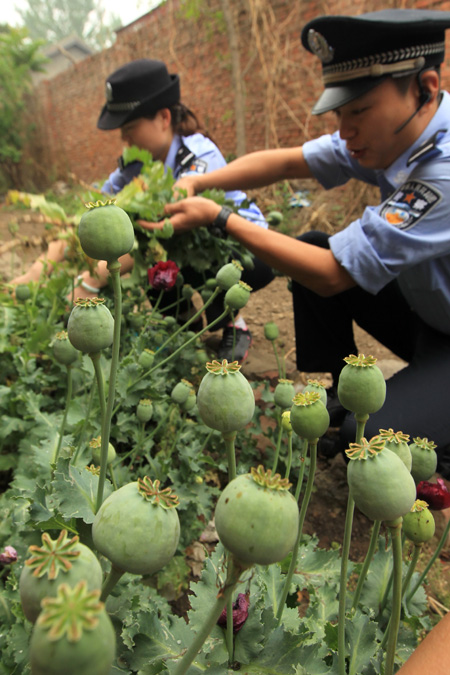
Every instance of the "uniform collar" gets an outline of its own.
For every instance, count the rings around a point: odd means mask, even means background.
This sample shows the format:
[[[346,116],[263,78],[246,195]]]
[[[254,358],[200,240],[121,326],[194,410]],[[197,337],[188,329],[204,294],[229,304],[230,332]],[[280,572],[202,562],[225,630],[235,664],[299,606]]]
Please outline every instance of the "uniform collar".
[[[179,135],[175,134],[168,152],[164,165],[166,172],[169,167],[173,170],[176,164],[176,156],[182,144],[182,140]]]
[[[408,165],[409,158],[429,139],[436,135],[439,130],[447,130],[450,134],[450,94],[444,90],[441,102],[434,116],[421,135],[401,156],[396,159],[390,167],[382,172],[386,180],[396,188],[405,182],[412,170],[422,158],[420,157]]]

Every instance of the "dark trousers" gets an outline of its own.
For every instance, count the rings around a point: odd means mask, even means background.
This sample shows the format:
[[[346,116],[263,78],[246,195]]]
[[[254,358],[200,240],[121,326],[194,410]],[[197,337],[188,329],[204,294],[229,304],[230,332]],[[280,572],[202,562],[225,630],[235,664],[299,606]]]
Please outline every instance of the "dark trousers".
[[[445,476],[450,476],[450,403],[446,396],[450,378],[450,337],[428,326],[411,310],[400,291],[394,280],[374,296],[357,287],[328,298],[323,298],[293,282],[293,296],[298,370],[309,372],[331,372],[336,385],[346,356],[358,353],[353,334],[353,321],[387,348],[407,362],[407,366],[388,380],[386,400],[381,410],[370,416],[365,429],[366,438],[370,438],[383,428],[410,434],[411,441],[416,437],[425,437],[437,444],[438,470]],[[340,430],[341,450],[345,450],[355,439],[356,426],[353,415],[348,413]],[[328,249],[328,236],[320,232],[310,232],[299,239]]]

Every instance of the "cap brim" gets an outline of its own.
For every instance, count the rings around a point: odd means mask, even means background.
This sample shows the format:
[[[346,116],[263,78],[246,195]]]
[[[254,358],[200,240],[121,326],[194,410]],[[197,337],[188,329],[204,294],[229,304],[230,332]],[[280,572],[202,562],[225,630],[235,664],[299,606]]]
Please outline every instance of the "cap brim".
[[[107,108],[106,103],[103,107],[97,122],[97,127],[102,130],[111,130],[119,128],[129,119],[131,114],[130,111],[122,113],[111,113]]]
[[[317,101],[312,110],[312,114],[319,115],[336,109],[352,101],[368,92],[383,82],[387,77],[378,77],[376,78],[366,78],[348,82],[348,83],[339,85],[326,87]]]

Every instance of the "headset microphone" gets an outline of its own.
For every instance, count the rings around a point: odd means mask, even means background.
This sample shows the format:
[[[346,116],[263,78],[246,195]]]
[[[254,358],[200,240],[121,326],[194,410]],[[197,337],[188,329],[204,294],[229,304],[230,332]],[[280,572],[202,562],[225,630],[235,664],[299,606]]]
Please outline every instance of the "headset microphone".
[[[411,116],[394,131],[394,135],[397,134],[405,128],[410,121],[414,118],[424,105],[430,101],[432,96],[430,92],[423,89],[421,79],[419,79],[420,95],[419,100],[419,104],[417,108]]]

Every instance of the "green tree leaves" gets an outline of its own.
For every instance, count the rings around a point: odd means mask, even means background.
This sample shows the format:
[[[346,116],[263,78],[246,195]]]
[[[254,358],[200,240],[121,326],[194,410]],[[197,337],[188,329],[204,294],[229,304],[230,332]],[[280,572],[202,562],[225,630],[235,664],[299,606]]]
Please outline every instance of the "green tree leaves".
[[[44,41],[39,40],[35,41],[29,39],[28,32],[25,28],[11,28],[7,26],[0,26],[0,162],[1,168],[0,181],[7,185],[14,184],[23,148],[31,127],[26,115],[26,95],[31,87],[31,73],[43,70],[45,58],[39,51]]]
[[[114,29],[121,25],[120,17],[113,15],[111,19],[106,19],[104,9],[94,0],[77,0],[77,2],[69,2],[65,0],[29,0],[28,5],[23,8],[16,8],[32,39],[42,39],[49,43],[56,43],[72,35],[82,38],[94,49],[101,49],[111,44]]]

